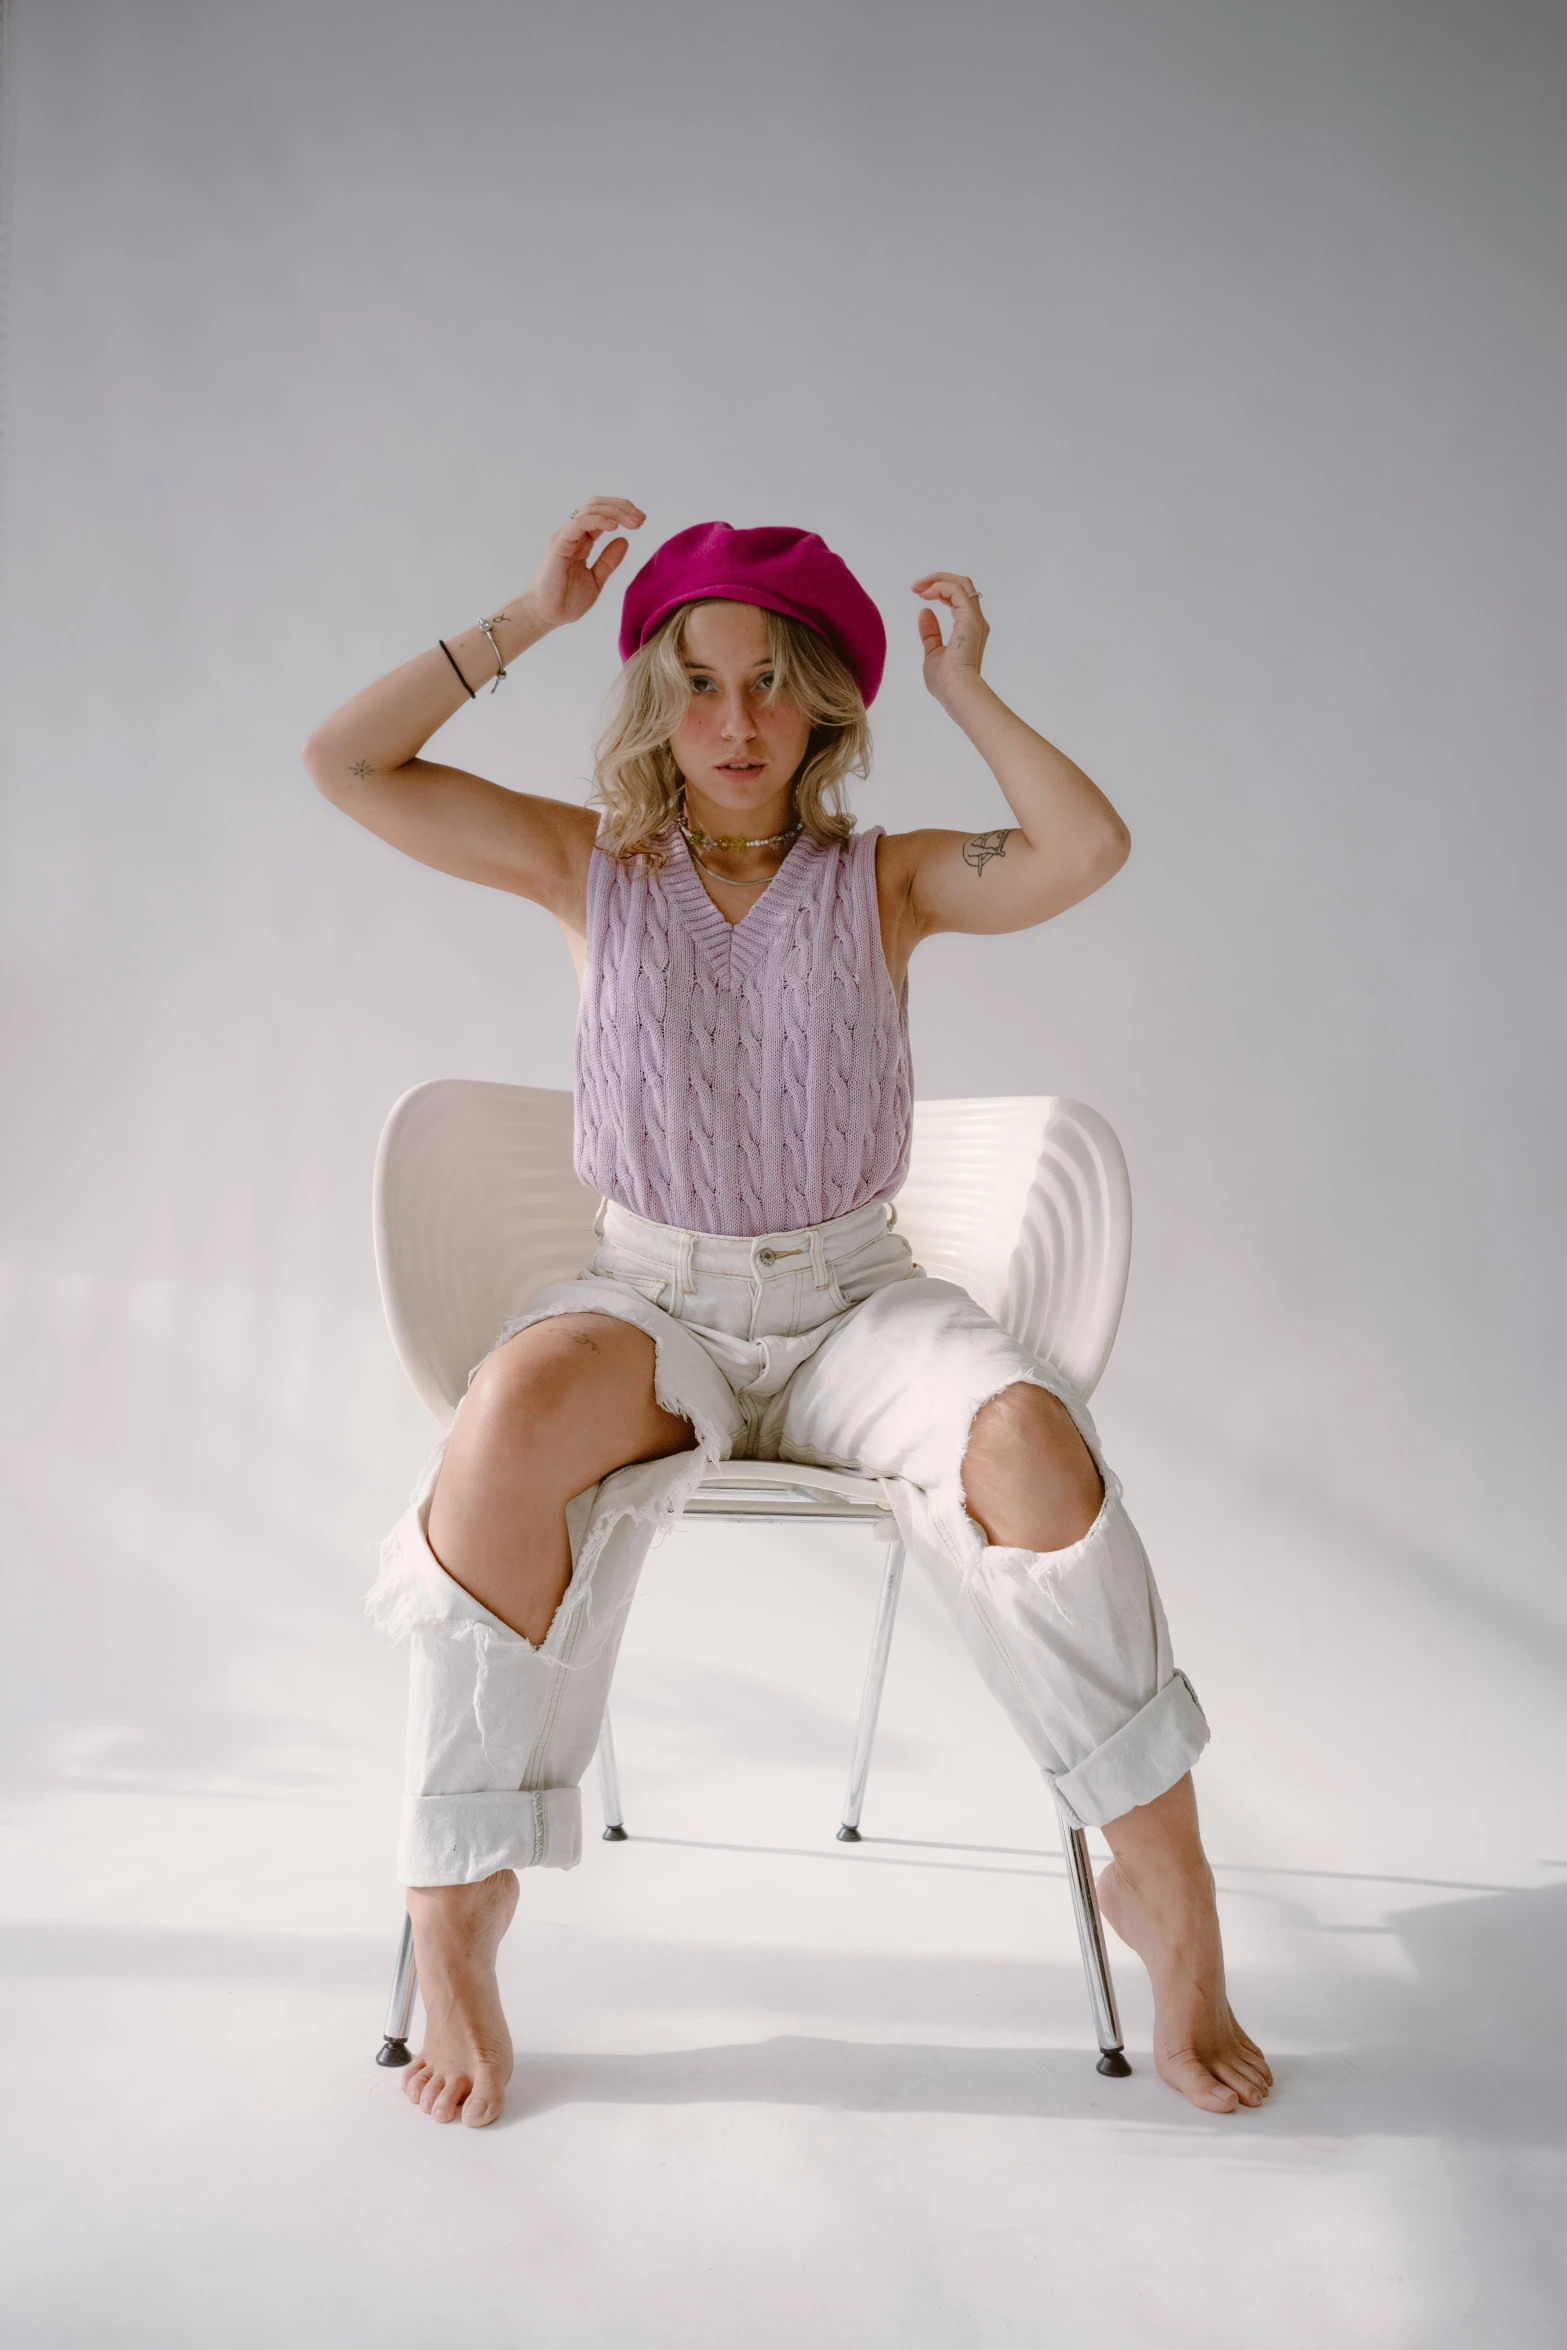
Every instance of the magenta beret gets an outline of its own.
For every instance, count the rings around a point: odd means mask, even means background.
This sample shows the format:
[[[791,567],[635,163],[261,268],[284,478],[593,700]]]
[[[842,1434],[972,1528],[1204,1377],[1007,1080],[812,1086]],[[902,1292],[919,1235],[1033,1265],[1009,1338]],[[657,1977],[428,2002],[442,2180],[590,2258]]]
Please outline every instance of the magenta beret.
[[[619,642],[622,661],[628,660],[680,605],[703,598],[752,604],[801,621],[829,641],[853,674],[866,706],[875,698],[885,666],[886,634],[879,610],[840,557],[817,534],[781,525],[735,529],[720,520],[691,526],[665,541],[631,580],[625,592]]]

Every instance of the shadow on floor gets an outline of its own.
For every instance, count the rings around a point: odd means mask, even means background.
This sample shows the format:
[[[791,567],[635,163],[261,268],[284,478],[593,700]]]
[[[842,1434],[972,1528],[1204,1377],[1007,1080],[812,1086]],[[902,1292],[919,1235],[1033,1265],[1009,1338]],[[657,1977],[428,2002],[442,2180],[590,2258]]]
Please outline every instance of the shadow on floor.
[[[533,1984],[568,1979],[577,2002],[623,2013],[629,1998],[669,2030],[700,2034],[717,2014],[819,2017],[828,2031],[638,2053],[524,2053],[512,2106],[514,2119],[574,2104],[770,2103],[856,2111],[927,2112],[1124,2122],[1137,2128],[1241,2128],[1288,2160],[1364,2137],[1437,2137],[1512,2148],[1567,2149],[1567,1884],[1409,1909],[1392,1921],[1414,1967],[1414,1980],[1299,1972],[1248,1979],[1237,1994],[1250,2021],[1295,2019],[1280,2036],[1318,2045],[1274,2060],[1279,2087],[1267,2108],[1228,2119],[1198,2115],[1162,2086],[1134,2032],[1132,2081],[1103,2080],[1085,2045],[1040,2047],[1036,2034],[1074,2033],[1083,1993],[1075,1966],[937,1954],[674,1945],[552,1928],[530,1934],[525,1958]],[[302,1995],[352,1995],[363,2005],[365,2064],[376,2047],[395,1938],[206,1933],[37,1923],[0,1929],[0,1978],[244,1985]],[[1016,2045],[976,2048],[922,2036],[956,2032],[1015,2034]],[[832,2037],[847,2022],[906,2035],[895,2040]]]
[[[586,2104],[774,2104],[863,2112],[955,2114],[1125,2123],[1138,2128],[1234,2128],[1276,2142],[1284,2160],[1304,2137],[1315,2154],[1363,2137],[1427,2137],[1551,2148],[1567,2147],[1567,2068],[1502,2070],[1436,2049],[1346,2050],[1275,2061],[1276,2091],[1267,2107],[1230,2117],[1202,2116],[1160,2083],[1146,2054],[1134,2051],[1134,2076],[1124,2083],[1103,2080],[1086,2050],[959,2047],[781,2037],[767,2041],[644,2054],[531,2056],[520,2063],[507,2118],[515,2122],[563,2106]]]
[[[1525,2065],[1535,2059],[1560,2065],[1567,2050],[1567,1883],[1538,1889],[1502,1892],[1483,1898],[1429,1905],[1399,1912],[1394,1924],[1417,1973],[1421,2003],[1445,2017],[1458,2045],[1485,2051],[1504,2062]]]
[[[1135,2044],[1133,2082],[1105,2082],[1082,2050],[960,2047],[800,2037],[632,2056],[560,2055],[530,2059],[520,2072],[515,2109],[523,2115],[574,2102],[772,2102],[864,2111],[926,2111],[1126,2121],[1140,2127],[1237,2127],[1278,2143],[1281,2158],[1304,2137],[1316,2152],[1356,2137],[1440,2137],[1493,2145],[1567,2149],[1567,1885],[1432,1905],[1400,1914],[1394,1923],[1417,1972],[1413,1985],[1368,1978],[1339,1980],[1328,2030],[1342,2045],[1274,2060],[1278,2086],[1268,2107],[1226,2120],[1198,2115],[1167,2091]],[[1051,2009],[1067,1988],[1063,1970],[1052,1968]],[[984,1966],[948,1961],[953,1972],[984,1976]],[[1320,2004],[1321,1984],[1301,1984],[1308,2004]],[[1288,1984],[1277,1984],[1269,2004],[1288,2003]],[[811,1964],[833,1972],[837,1962],[826,1954]]]

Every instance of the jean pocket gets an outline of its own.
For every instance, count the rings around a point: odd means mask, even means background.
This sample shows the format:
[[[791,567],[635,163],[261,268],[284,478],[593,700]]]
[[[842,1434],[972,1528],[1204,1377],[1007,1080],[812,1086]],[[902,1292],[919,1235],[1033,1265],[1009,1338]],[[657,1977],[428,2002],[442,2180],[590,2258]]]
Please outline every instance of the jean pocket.
[[[671,1279],[650,1268],[645,1269],[606,1258],[602,1250],[595,1255],[588,1269],[589,1276],[615,1282],[631,1288],[648,1301],[667,1310],[673,1291]]]
[[[891,1229],[828,1265],[831,1282],[845,1309],[857,1305],[882,1288],[918,1273],[909,1243]]]
[[[615,1277],[634,1289],[647,1300],[665,1309],[672,1294],[672,1284],[665,1278],[638,1274],[621,1273]]]

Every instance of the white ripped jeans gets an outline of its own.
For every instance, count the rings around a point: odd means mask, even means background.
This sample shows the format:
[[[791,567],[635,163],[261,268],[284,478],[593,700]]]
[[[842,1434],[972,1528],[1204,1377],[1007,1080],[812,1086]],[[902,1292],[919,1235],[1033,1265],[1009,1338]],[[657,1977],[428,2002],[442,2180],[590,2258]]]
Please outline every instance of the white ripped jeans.
[[[579,1785],[596,1748],[622,1632],[645,1554],[715,1460],[775,1457],[882,1477],[907,1550],[935,1583],[983,1676],[1078,1825],[1100,1824],[1157,1797],[1187,1772],[1209,1738],[1198,1699],[1174,1661],[1153,1574],[1085,1405],[1050,1366],[1025,1351],[955,1284],[923,1275],[880,1202],[806,1230],[745,1239],[665,1228],[608,1203],[598,1252],[585,1274],[545,1287],[494,1344],[549,1316],[590,1311],[627,1319],[654,1339],[656,1401],[694,1426],[696,1448],[618,1470],[567,1504],[572,1576],[544,1643],[535,1647],[447,1576],[429,1547],[426,1521],[444,1444],[428,1462],[411,1506],[388,1536],[368,1610],[384,1631],[413,1642],[406,1785],[399,1858],[402,1881],[418,1887],[473,1882],[505,1867],[573,1866],[581,1854]],[[966,1511],[960,1471],[975,1414],[988,1399],[1017,1382],[1043,1387],[1065,1403],[1095,1460],[1105,1492],[1095,1523],[1076,1544],[1051,1553],[990,1544]]]

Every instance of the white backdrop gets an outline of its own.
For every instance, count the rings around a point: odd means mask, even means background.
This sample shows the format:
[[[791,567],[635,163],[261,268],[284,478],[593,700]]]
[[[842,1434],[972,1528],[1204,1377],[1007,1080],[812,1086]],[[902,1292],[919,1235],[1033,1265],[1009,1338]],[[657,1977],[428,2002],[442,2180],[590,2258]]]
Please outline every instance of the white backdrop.
[[[879,597],[893,638],[864,820],[988,827],[1006,814],[990,777],[920,688],[911,577],[950,564],[984,587],[996,687],[1099,779],[1131,824],[1133,861],[1104,895],[1036,934],[928,945],[911,979],[917,1083],[924,1094],[1067,1091],[1101,1107],[1126,1144],[1139,1218],[1128,1309],[1100,1414],[1135,1505],[1142,1470],[1173,1613],[1222,1525],[1272,1528],[1239,1558],[1219,1675],[1241,1729],[1267,1736],[1270,1682],[1313,1602],[1287,1579],[1294,1540],[1342,1565],[1340,1737],[1377,1747],[1377,1685],[1418,1685],[1429,1640],[1478,1644],[1473,1718],[1432,1734],[1421,1772],[1444,1752],[1479,1816],[1545,1795],[1512,1683],[1567,1656],[1558,1495],[1562,1392],[1561,503],[1563,19],[1528,0],[1084,0],[701,5],[21,0],[7,23],[5,1203],[13,1786],[35,1790],[283,1785],[352,1718],[389,1771],[396,1673],[356,1627],[356,1593],[427,1438],[379,1326],[368,1232],[368,1178],[381,1117],[403,1087],[438,1073],[567,1084],[575,983],[547,917],[402,862],[315,797],[296,755],[309,725],[371,677],[519,589],[548,530],[591,490],[633,495],[650,515],[634,558],[694,519],[818,528]],[[503,781],[583,797],[619,596],[454,719],[436,748]],[[1298,1697],[1299,1814],[1311,1818],[1323,1712]]]
[[[1561,1402],[1560,771],[1560,141],[1561,43],[1528,7],[803,8],[25,6],[11,23],[15,139],[8,453],[7,1255],[25,1280],[214,1284],[315,1309],[372,1305],[363,1193],[379,1117],[404,1084],[443,1071],[567,1083],[574,987],[547,918],[405,864],[316,801],[295,757],[307,725],[369,677],[524,584],[545,530],[596,486],[646,505],[645,546],[699,516],[818,526],[882,600],[894,640],[865,820],[988,825],[1005,813],[994,785],[919,686],[910,576],[938,562],[968,568],[987,590],[995,684],[1102,780],[1132,824],[1133,863],[1103,897],[1038,934],[927,947],[912,981],[918,1081],[925,1092],[1068,1090],[1101,1105],[1126,1141],[1140,1216],[1133,1290],[1115,1374],[1197,1446],[1424,1563],[1448,1594],[1563,1620],[1549,1432]],[[534,652],[500,695],[458,715],[439,748],[505,780],[580,797],[615,624],[607,611]]]

